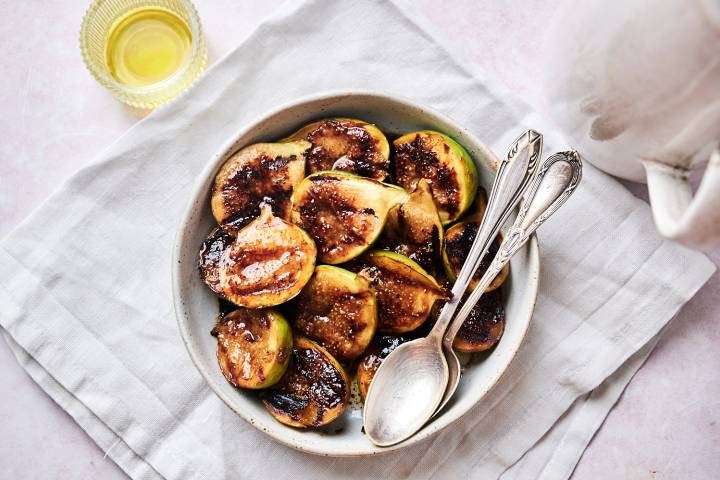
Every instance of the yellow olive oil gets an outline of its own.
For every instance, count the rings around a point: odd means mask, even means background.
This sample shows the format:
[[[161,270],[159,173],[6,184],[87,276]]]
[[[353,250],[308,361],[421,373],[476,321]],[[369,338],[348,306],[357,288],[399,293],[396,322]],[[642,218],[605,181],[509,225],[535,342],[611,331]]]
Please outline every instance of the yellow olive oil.
[[[190,29],[186,22],[171,11],[155,7],[133,10],[117,20],[111,29],[106,41],[105,54],[108,67],[111,74],[119,83],[132,87],[144,87],[157,83],[170,76],[182,66],[191,49],[192,37]]]

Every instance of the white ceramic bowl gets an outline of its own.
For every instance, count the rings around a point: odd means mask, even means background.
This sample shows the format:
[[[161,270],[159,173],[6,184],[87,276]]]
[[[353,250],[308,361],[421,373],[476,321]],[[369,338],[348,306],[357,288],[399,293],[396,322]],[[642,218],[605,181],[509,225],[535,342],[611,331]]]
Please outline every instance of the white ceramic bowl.
[[[392,447],[380,448],[373,445],[361,431],[362,419],[361,411],[349,409],[342,417],[323,429],[313,430],[299,430],[280,424],[264,409],[255,392],[239,390],[230,385],[221,373],[215,356],[216,340],[210,334],[218,313],[218,298],[204,285],[199,276],[196,261],[201,244],[214,223],[210,208],[210,191],[216,172],[228,157],[245,145],[282,138],[307,123],[321,118],[336,116],[359,118],[376,124],[383,132],[399,134],[422,129],[431,129],[443,132],[457,140],[470,152],[478,167],[481,185],[489,191],[498,163],[497,158],[472,134],[442,114],[408,100],[375,93],[352,91],[326,94],[298,100],[271,112],[245,128],[226,143],[208,163],[198,180],[179,228],[174,252],[173,271],[173,290],[176,315],[182,337],[193,361],[214,392],[241,417],[278,441],[297,449],[317,454],[335,456],[359,456],[383,453],[419,442],[459,419],[489,391],[506,369],[518,350],[529,326],[536,298],[539,272],[539,257],[537,241],[535,237],[512,259],[509,278],[503,286],[506,315],[506,327],[503,337],[491,354],[465,371],[452,403],[417,434],[406,441]]]

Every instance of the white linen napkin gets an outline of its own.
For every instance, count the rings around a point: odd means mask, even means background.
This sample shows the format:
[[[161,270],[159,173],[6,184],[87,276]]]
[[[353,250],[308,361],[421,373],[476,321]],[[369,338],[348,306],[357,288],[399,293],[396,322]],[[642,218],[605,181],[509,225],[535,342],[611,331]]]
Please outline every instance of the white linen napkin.
[[[17,357],[36,381],[134,478],[295,478],[497,478],[505,472],[505,478],[567,478],[598,425],[651,349],[660,330],[715,270],[706,257],[661,239],[655,232],[647,205],[586,163],[583,182],[573,198],[540,231],[542,274],[534,323],[515,361],[493,391],[461,421],[419,445],[375,458],[335,459],[312,456],[278,444],[240,419],[209,390],[189,359],[175,325],[170,284],[171,251],[178,222],[198,173],[229,137],[260,114],[300,95],[344,88],[373,89],[409,97],[442,111],[473,131],[500,155],[521,130],[531,126],[546,133],[546,153],[571,147],[527,107],[445,49],[428,27],[388,1],[360,2],[307,1],[263,24],[242,44],[213,67],[188,93],[144,119],[67,183],[0,244],[0,322]]]

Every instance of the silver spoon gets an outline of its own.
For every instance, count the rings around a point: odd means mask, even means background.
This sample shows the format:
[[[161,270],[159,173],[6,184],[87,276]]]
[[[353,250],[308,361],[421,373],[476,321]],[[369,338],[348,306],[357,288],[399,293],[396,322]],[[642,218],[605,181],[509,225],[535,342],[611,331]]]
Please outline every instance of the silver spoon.
[[[582,164],[577,151],[555,153],[541,165],[521,207],[513,226],[509,229],[493,261],[446,331],[443,341],[443,350],[448,361],[449,377],[447,388],[436,414],[440,412],[455,392],[459,383],[461,369],[459,360],[452,347],[454,339],[466,319],[487,288],[508,261],[528,240],[535,230],[565,202],[575,190],[582,176]]]
[[[392,352],[383,362],[374,377],[367,394],[363,416],[365,432],[372,442],[380,446],[389,446],[406,439],[422,427],[438,408],[447,386],[448,378],[448,363],[442,350],[442,337],[474,273],[492,241],[529,186],[538,162],[542,146],[542,135],[530,129],[515,141],[507,157],[499,166],[482,223],[463,267],[452,289],[452,298],[444,306],[435,325],[427,337],[405,343]]]

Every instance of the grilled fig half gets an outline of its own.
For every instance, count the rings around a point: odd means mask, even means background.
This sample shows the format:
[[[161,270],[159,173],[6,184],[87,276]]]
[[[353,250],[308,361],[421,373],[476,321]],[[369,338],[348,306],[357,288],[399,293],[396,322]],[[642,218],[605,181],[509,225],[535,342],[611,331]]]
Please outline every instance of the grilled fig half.
[[[331,171],[313,174],[305,178],[295,189],[292,195],[292,216],[293,222],[308,232],[318,245],[318,260],[328,264],[339,264],[355,258],[368,248],[379,236],[385,224],[388,211],[394,206],[406,200],[409,195],[402,188],[345,172]]]
[[[379,330],[383,332],[400,333],[412,331],[418,327],[427,319],[436,300],[447,298],[447,292],[417,263],[405,256],[392,252],[375,250],[362,257],[367,266],[357,274],[368,280],[377,293]]]
[[[389,171],[389,144],[385,136],[376,126],[360,120],[345,118],[332,118],[311,123],[288,137],[289,140],[305,140],[311,143],[312,147],[307,153],[308,169],[312,173],[329,170],[340,170],[383,181],[387,176]]]
[[[292,334],[289,324],[282,315],[269,309],[261,310],[238,309],[225,315],[211,333],[217,337],[217,357],[221,370],[229,383],[237,387],[251,389],[262,389],[273,385],[282,377],[287,368],[292,350]]]
[[[313,274],[317,252],[314,242],[307,233],[299,227],[273,215],[269,206],[264,205],[260,216],[238,232],[235,242],[225,252],[220,260],[218,280],[220,288],[224,297],[237,305],[248,308],[262,308],[278,305],[296,296],[305,285]]]
[[[290,196],[294,187],[305,177],[305,153],[310,147],[310,143],[305,141],[295,141],[282,143],[258,143],[242,149],[225,162],[216,176],[212,190],[211,207],[213,215],[218,223],[231,234],[235,235],[239,229],[260,215],[260,203],[271,204],[274,214],[289,221],[290,215]]]
[[[496,290],[483,295],[475,306],[455,337],[453,344],[453,349],[463,352],[481,352],[493,347],[500,339],[504,331],[505,325],[505,314],[500,291]]]
[[[346,361],[354,359],[360,355],[370,343],[376,330],[377,322],[377,311],[375,294],[367,281],[356,274],[342,268],[326,265],[320,265],[315,268],[314,275],[297,298],[295,305],[296,314],[294,323],[297,330],[317,341],[339,360]]]
[[[430,181],[423,179],[418,182],[416,189],[410,195],[406,202],[394,207],[389,211],[387,221],[380,242],[383,247],[411,258],[425,269],[432,272],[435,268],[436,260],[440,258],[442,253],[443,227],[431,192]]]
[[[350,393],[349,380],[342,367],[330,353],[318,344],[302,336],[297,336],[294,343],[291,362],[285,374],[275,386],[261,393],[261,398],[268,411],[281,423],[295,427],[317,427],[330,423],[342,414],[349,403]]]
[[[454,225],[446,231],[443,252],[443,263],[445,271],[450,280],[454,282],[460,272],[474,241],[481,222],[481,216],[473,215],[465,220]],[[502,239],[501,233],[498,238],[492,242],[489,250],[475,272],[467,290],[473,291],[490,265],[499,248],[499,243]],[[509,264],[506,264],[485,291],[490,292],[500,287],[509,274]]]
[[[234,238],[220,227],[215,227],[210,233],[202,245],[200,251],[198,265],[201,278],[212,291],[217,294],[222,296],[223,294],[220,284],[219,275],[220,260],[233,243]]]
[[[360,359],[357,371],[357,381],[361,398],[365,400],[371,382],[377,370],[384,359],[401,344],[410,340],[410,338],[404,336],[390,335],[380,335],[375,338],[363,357]]]
[[[439,211],[441,222],[446,225],[456,221],[469,207],[474,199],[478,183],[476,166],[469,154],[462,146],[446,135],[432,131],[420,131],[404,135],[393,142],[395,152],[394,171],[397,184],[410,191],[415,188],[420,179],[425,178],[431,180],[431,190]]]

